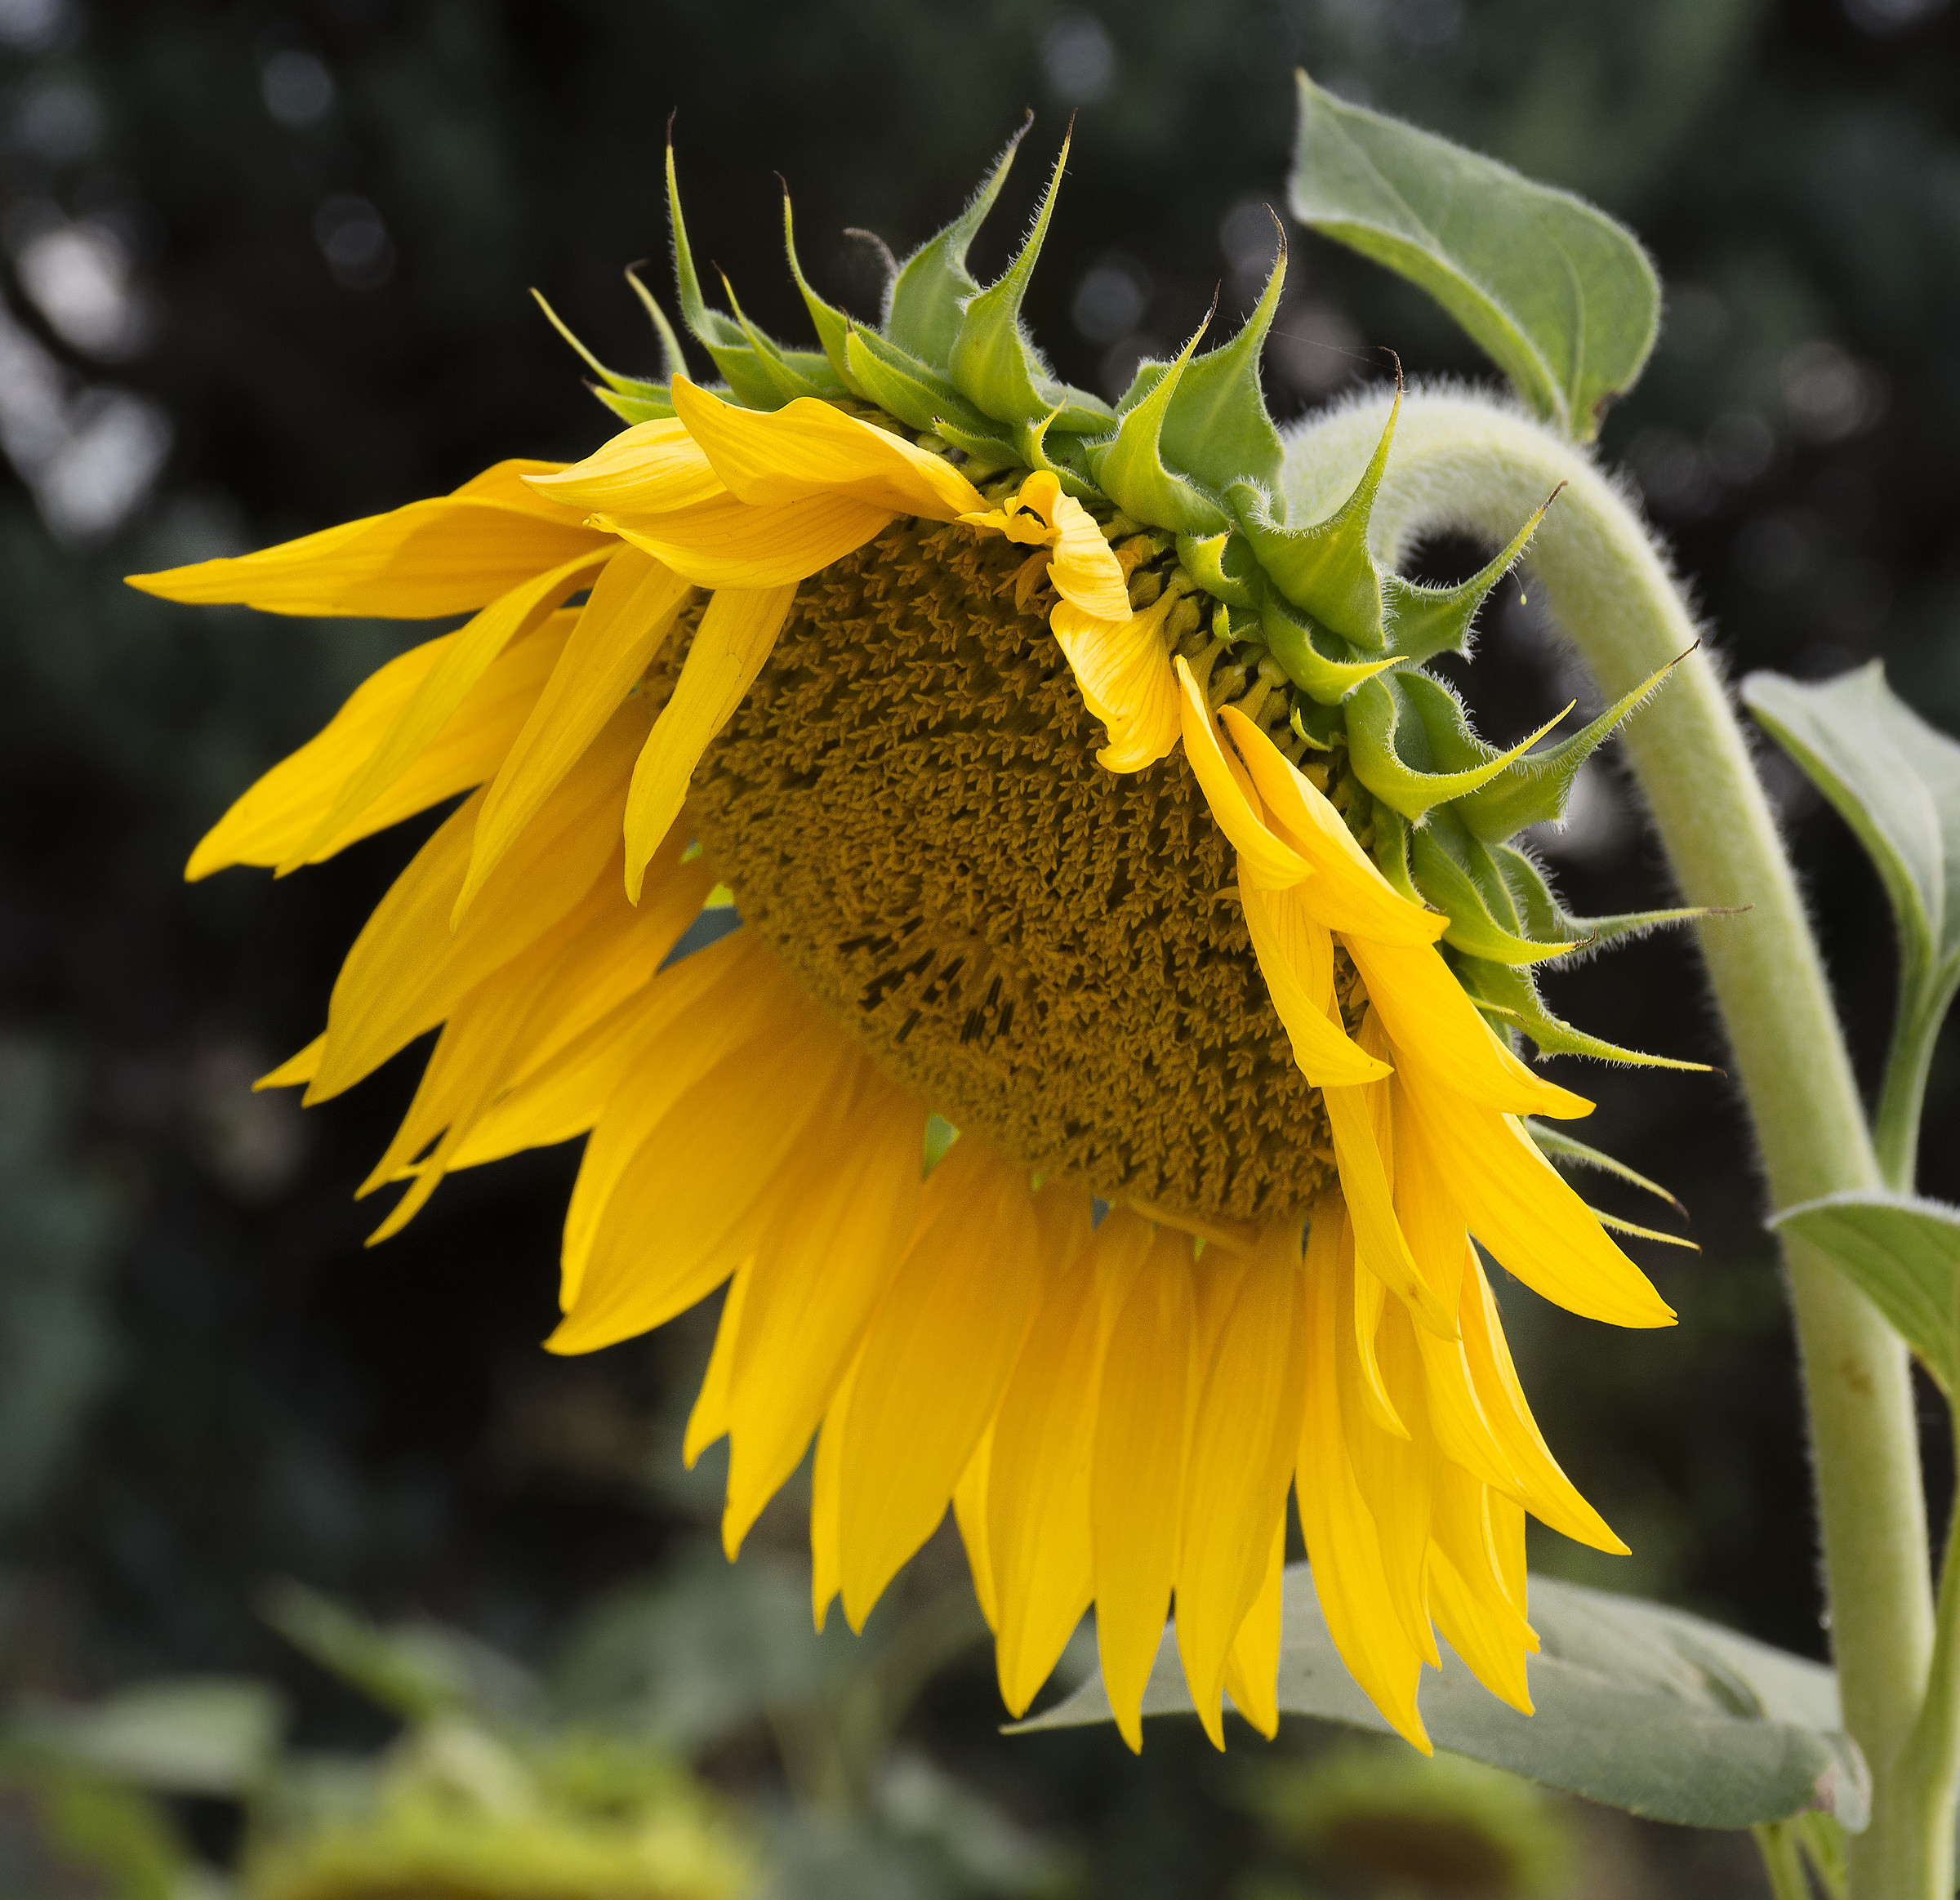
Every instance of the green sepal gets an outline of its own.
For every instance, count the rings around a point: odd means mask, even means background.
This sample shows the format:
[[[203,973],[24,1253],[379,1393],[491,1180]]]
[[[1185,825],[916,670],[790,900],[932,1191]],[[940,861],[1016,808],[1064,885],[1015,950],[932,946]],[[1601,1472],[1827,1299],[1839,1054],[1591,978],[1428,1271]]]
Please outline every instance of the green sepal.
[[[1380,799],[1410,818],[1419,818],[1437,806],[1465,797],[1487,784],[1560,722],[1563,712],[1511,748],[1499,752],[1471,732],[1460,701],[1445,683],[1420,672],[1401,670],[1385,679],[1366,680],[1356,692],[1348,707],[1350,750],[1356,776]]]
[[[1444,941],[1463,954],[1507,965],[1532,964],[1566,954],[1572,946],[1564,941],[1535,941],[1523,934],[1524,919],[1501,867],[1487,848],[1445,808],[1431,813],[1428,821],[1414,830],[1410,844],[1414,883],[1429,904],[1451,919]]]
[[[1433,588],[1411,582],[1390,572],[1382,578],[1390,640],[1397,652],[1418,663],[1446,652],[1468,657],[1472,624],[1484,600],[1521,556],[1545,514],[1549,501],[1534,514],[1508,545],[1486,567],[1454,587]]]
[[[1165,416],[1205,326],[1202,325],[1134,406],[1124,412],[1113,437],[1086,446],[1089,467],[1098,486],[1129,514],[1182,534],[1205,537],[1229,530],[1231,518],[1214,498],[1165,466],[1159,448]]]
[[[1227,530],[1206,537],[1180,533],[1176,538],[1177,562],[1205,592],[1227,607],[1245,613],[1257,614],[1266,592],[1263,574],[1243,535]]]
[[[1461,799],[1459,809],[1465,822],[1480,836],[1490,840],[1507,838],[1528,825],[1562,818],[1577,772],[1589,755],[1658,689],[1679,661],[1678,658],[1653,674],[1571,737],[1540,753],[1518,759],[1477,792]]]
[[[1270,592],[1260,606],[1260,624],[1267,646],[1291,682],[1320,705],[1334,706],[1375,675],[1400,663],[1397,656],[1368,661],[1343,660],[1326,654],[1311,623],[1299,621]],[[1347,643],[1335,643],[1349,652]]]
[[[1285,527],[1273,518],[1267,492],[1252,482],[1233,483],[1226,491],[1263,567],[1282,593],[1334,633],[1366,651],[1381,651],[1386,640],[1381,572],[1367,542],[1370,513],[1383,475],[1399,413],[1401,394],[1398,375],[1397,396],[1378,446],[1360,481],[1347,501],[1322,522],[1302,530]]]
[[[1545,1155],[1553,1161],[1606,1172],[1669,1204],[1686,1219],[1688,1211],[1673,1193],[1615,1158],[1582,1142],[1559,1129],[1527,1117],[1521,1123],[1525,1131]]]
[[[684,370],[684,358],[678,336],[657,298],[639,276],[636,266],[628,266],[622,274],[644,309],[661,342],[662,366],[662,383],[670,383],[671,376],[678,371]]]
[[[1723,913],[1709,907],[1683,907],[1586,918],[1576,917],[1564,910],[1535,861],[1526,852],[1509,843],[1487,841],[1485,847],[1499,868],[1511,893],[1526,936],[1536,941],[1563,941],[1575,951],[1591,952],[1664,928]],[[1461,806],[1450,808],[1460,817]]]
[[[1299,739],[1315,751],[1330,752],[1334,749],[1334,739],[1342,733],[1336,709],[1310,701],[1304,714],[1297,701],[1291,709],[1289,723],[1292,730]]]
[[[1519,1028],[1533,1041],[1541,1056],[1568,1053],[1614,1063],[1705,1072],[1706,1065],[1631,1050],[1581,1032],[1552,1014],[1539,995],[1532,971],[1471,957],[1453,956],[1451,964],[1467,993],[1499,1029]]]
[[[781,407],[787,400],[771,371],[764,366],[749,333],[733,318],[709,306],[703,297],[681,209],[674,152],[670,139],[666,151],[666,178],[674,247],[678,296],[684,322],[710,355],[739,404],[768,412]]]
[[[1370,848],[1375,862],[1393,888],[1414,904],[1427,909],[1427,901],[1414,883],[1410,866],[1410,841],[1414,827],[1391,808],[1375,801],[1372,811],[1373,836]]]
[[[965,265],[969,247],[997,198],[1023,138],[1033,122],[1031,112],[1012,136],[990,171],[960,214],[903,262],[891,284],[884,312],[884,331],[889,339],[907,354],[938,364],[947,362],[960,327],[962,307],[980,288]]]
[[[1262,350],[1278,307],[1288,261],[1282,227],[1278,257],[1254,312],[1231,341],[1191,362],[1183,372],[1163,421],[1158,448],[1167,462],[1221,492],[1235,479],[1249,479],[1271,488],[1276,487],[1284,456],[1284,446],[1265,403],[1260,375]]]
[[[975,444],[987,444],[998,453],[1000,466],[1012,465],[1017,459],[1013,443],[934,371],[875,331],[853,323],[845,338],[848,371],[872,401],[917,429],[938,431],[947,441],[972,453]]]
[[[786,402],[805,397],[832,401],[847,394],[843,380],[831,369],[826,355],[819,352],[786,349],[751,323],[740,305],[730,280],[722,273],[722,280],[734,318],[755,353],[763,372]]]
[[[1621,1234],[1698,1253],[1701,1251],[1697,1243],[1682,1236],[1673,1235],[1635,1223],[1588,1205],[1587,1211],[1605,1228]]]
[[[1050,455],[1046,438],[1058,419],[1058,411],[1031,420],[1017,421],[1013,426],[1013,437],[1021,464],[1032,470],[1054,474],[1064,491],[1082,502],[1104,499],[1089,478],[1080,437],[1064,433],[1058,446],[1060,460]]]
[[[590,385],[597,398],[629,426],[651,420],[670,419],[675,413],[672,403],[665,394],[647,397],[627,396],[603,386]]]
[[[599,385],[593,386],[595,394],[617,413],[626,414],[622,402],[637,412],[629,418],[634,421],[670,416],[674,413],[667,383],[621,376],[608,369],[559,317],[541,291],[533,289],[532,294],[551,325],[599,380]],[[671,362],[669,358],[668,374],[671,376]]]
[[[845,345],[852,322],[846,313],[824,300],[811,286],[802,270],[795,241],[791,195],[786,181],[783,190],[783,227],[785,247],[790,270],[835,376],[849,393],[863,398],[866,393],[855,385],[849,369]]]
[[[1049,225],[1067,158],[1070,141],[1065,138],[1043,201],[1026,240],[1000,278],[993,285],[970,294],[960,308],[959,327],[945,359],[950,380],[983,412],[1009,425],[1027,423],[1045,415],[1071,433],[1101,432],[1116,420],[1116,412],[1098,398],[1058,381],[1027,334],[1019,313]]]

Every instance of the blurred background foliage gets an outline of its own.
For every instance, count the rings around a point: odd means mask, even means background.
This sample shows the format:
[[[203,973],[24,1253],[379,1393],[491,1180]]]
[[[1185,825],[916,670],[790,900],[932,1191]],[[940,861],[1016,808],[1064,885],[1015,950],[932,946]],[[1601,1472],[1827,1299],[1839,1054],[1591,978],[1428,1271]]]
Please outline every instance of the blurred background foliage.
[[[1140,356],[1181,342],[1221,285],[1227,316],[1247,309],[1267,269],[1290,139],[1292,67],[1590,195],[1641,231],[1669,285],[1661,348],[1602,443],[1674,545],[1732,663],[1819,678],[1878,655],[1907,698],[1951,730],[1960,709],[1960,10],[1931,0],[1142,0],[1067,9],[1036,0],[0,0],[0,1873],[28,1900],[219,1893],[624,1900],[751,1890],[858,1895],[1731,1894],[1755,1879],[1745,1844],[1650,1827],[1307,1735],[1214,1758],[1195,1729],[1160,1728],[1138,1763],[1104,1733],[1006,1739],[957,1552],[930,1546],[863,1639],[809,1631],[799,1502],[780,1502],[732,1574],[712,1547],[715,1471],[681,1471],[679,1427],[706,1354],[707,1315],[584,1362],[547,1359],[557,1221],[576,1157],[557,1151],[453,1180],[404,1236],[371,1253],[351,1195],[408,1097],[410,1063],[310,1115],[247,1083],[314,1033],[340,954],[415,840],[390,834],[287,884],[243,873],[185,888],[189,848],[254,773],[315,728],[403,630],[176,611],[121,589],[119,574],[252,546],[446,488],[504,455],[579,456],[608,426],[526,293],[535,284],[616,367],[653,367],[654,346],[619,270],[666,247],[658,161],[670,109],[696,244],[781,332],[803,327],[777,251],[779,170],[819,287],[864,311],[879,281],[858,225],[905,249],[951,213],[1027,106],[1040,113],[1028,161],[977,261],[1003,260],[1070,110],[1080,113],[1074,165],[1031,305],[1060,370],[1113,393]],[[1623,1337],[1506,1296],[1548,1433],[1637,1555],[1615,1564],[1544,1541],[1539,1565],[1694,1606],[1787,1647],[1822,1653],[1791,1345],[1735,1103],[1721,1078],[1588,1073],[1600,1141],[1682,1195],[1703,1254],[1653,1263],[1682,1328]],[[1486,373],[1444,320],[1387,276],[1295,233],[1288,300],[1267,353],[1275,408],[1290,415],[1385,374],[1385,345],[1419,373]],[[1770,758],[1864,1065],[1875,1071],[1890,1006],[1888,929],[1876,883],[1838,822]],[[1703,985],[1686,944],[1653,941],[1553,981],[1560,1011],[1619,1042],[1716,1058]],[[1544,845],[1579,909],[1632,909],[1664,888],[1631,793],[1609,762]],[[1530,604],[1509,587],[1464,683],[1489,736],[1508,741],[1577,692]],[[1949,1197],[1958,1075],[1945,1056],[1928,1098],[1926,1190]],[[1477,550],[1440,545],[1434,572],[1465,571]]]

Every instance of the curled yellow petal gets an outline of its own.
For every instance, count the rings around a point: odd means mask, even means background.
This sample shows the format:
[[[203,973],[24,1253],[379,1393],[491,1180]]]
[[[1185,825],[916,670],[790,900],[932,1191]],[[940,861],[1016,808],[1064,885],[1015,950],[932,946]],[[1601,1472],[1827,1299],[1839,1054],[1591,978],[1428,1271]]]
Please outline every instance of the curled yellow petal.
[[[1214,721],[1189,664],[1180,654],[1173,661],[1180,689],[1179,710],[1186,754],[1215,821],[1241,856],[1241,877],[1271,889],[1289,888],[1312,874],[1311,867],[1301,854],[1277,836],[1266,821],[1258,797],[1243,768],[1223,748]]]
[[[1059,607],[1051,617],[1051,630],[1071,668],[1085,706],[1107,729],[1108,744],[1097,754],[1098,763],[1113,773],[1139,772],[1169,754],[1181,734],[1178,686],[1161,637],[1162,623],[1172,602],[1165,597],[1120,623],[1089,619],[1082,625],[1067,625]]]

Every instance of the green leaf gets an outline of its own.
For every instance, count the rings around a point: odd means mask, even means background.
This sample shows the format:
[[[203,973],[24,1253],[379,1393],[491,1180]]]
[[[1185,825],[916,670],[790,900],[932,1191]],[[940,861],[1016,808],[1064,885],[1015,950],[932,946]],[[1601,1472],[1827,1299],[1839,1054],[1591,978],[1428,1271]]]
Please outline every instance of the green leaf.
[[[1855,1832],[1869,1820],[1869,1775],[1855,1744],[1842,1731],[1833,1672],[1690,1614],[1632,1598],[1535,1576],[1530,1580],[1530,1617],[1544,1646],[1528,1666],[1535,1715],[1524,1716],[1488,1693],[1446,1646],[1441,1672],[1423,1682],[1423,1716],[1437,1746],[1640,1815],[1680,1824],[1733,1830],[1821,1809]],[[1343,1666],[1325,1626],[1306,1565],[1285,1571],[1278,1702],[1281,1711],[1385,1733],[1388,1728]],[[1096,1724],[1111,1719],[1099,1677],[1094,1676],[1057,1706],[1015,1727],[1014,1732]],[[1173,1637],[1167,1632],[1143,1701],[1146,1715],[1192,1712]]]
[[[1199,487],[1166,468],[1160,452],[1160,439],[1169,407],[1205,326],[1202,325],[1138,402],[1125,412],[1112,438],[1087,447],[1088,463],[1098,484],[1126,513],[1140,520],[1183,534],[1205,537],[1226,532],[1232,524],[1225,511]]]
[[[1927,1199],[1855,1190],[1801,1204],[1773,1215],[1768,1225],[1782,1234],[1796,1235],[1821,1251],[1864,1292],[1922,1360],[1944,1393],[1953,1395],[1960,1370],[1960,1341],[1956,1341],[1956,1288],[1960,1287],[1960,1211]]]
[[[1960,745],[1925,723],[1889,689],[1878,661],[1819,685],[1806,685],[1768,672],[1751,674],[1742,682],[1741,696],[1757,719],[1852,827],[1881,874],[1896,917],[1902,964],[1901,1012],[1929,1037],[1937,1028],[1960,979]]]
[[[970,453],[986,452],[998,457],[998,466],[1012,465],[1016,456],[1013,445],[996,424],[973,408],[960,394],[929,367],[875,331],[853,323],[846,338],[846,361],[849,376],[874,402],[915,429],[938,431],[945,439]]]
[[[252,1679],[213,1675],[156,1680],[126,1689],[92,1704],[29,1703],[9,1722],[5,1738],[38,1754],[106,1778],[173,1794],[238,1796],[260,1782],[278,1753],[286,1720],[285,1701],[275,1688]]]
[[[1550,505],[1549,501],[1529,518],[1510,543],[1482,569],[1454,587],[1437,588],[1410,582],[1392,572],[1383,576],[1383,599],[1392,645],[1399,656],[1419,663],[1446,651],[1468,656],[1468,643],[1474,617],[1486,596],[1521,556]]]
[[[707,305],[703,297],[681,207],[674,150],[670,136],[666,153],[666,180],[676,273],[677,292],[684,323],[709,353],[738,403],[765,411],[778,408],[787,398],[761,359],[748,332],[733,318]]]
[[[1289,679],[1316,703],[1329,706],[1339,705],[1362,683],[1399,664],[1399,656],[1365,660],[1333,656],[1327,652],[1312,624],[1298,618],[1275,596],[1268,593],[1260,607],[1259,623],[1265,642]],[[1355,651],[1347,642],[1332,643],[1349,656]]]
[[[1657,1056],[1616,1045],[1579,1030],[1556,1017],[1542,1001],[1531,969],[1463,955],[1453,959],[1453,967],[1468,994],[1499,1031],[1517,1028],[1530,1037],[1541,1056],[1568,1053],[1608,1062],[1704,1072],[1706,1064]]]
[[[1570,706],[1512,747],[1499,751],[1472,733],[1461,701],[1446,683],[1422,672],[1403,671],[1364,683],[1349,702],[1348,720],[1352,761],[1356,775],[1376,798],[1407,818],[1417,819],[1439,805],[1464,797],[1490,782],[1564,719]]]
[[[1579,1141],[1562,1130],[1528,1118],[1521,1124],[1539,1150],[1554,1161],[1606,1172],[1667,1203],[1686,1218],[1687,1210],[1671,1192],[1612,1156]]]
[[[783,222],[785,249],[791,272],[835,375],[851,394],[862,397],[866,392],[857,387],[850,376],[846,358],[846,344],[851,324],[848,314],[824,300],[809,283],[802,269],[795,242],[791,194],[786,181],[783,187]]]
[[[1034,120],[1031,111],[1009,140],[963,212],[906,260],[890,286],[884,332],[907,354],[939,365],[946,364],[960,328],[961,307],[980,287],[965,265],[969,247],[997,198],[1022,141]]]
[[[1300,114],[1290,203],[1300,220],[1405,276],[1435,298],[1503,370],[1532,408],[1578,441],[1593,438],[1606,404],[1632,386],[1646,363],[1657,331],[1661,291],[1654,269],[1633,234],[1576,196],[1531,181],[1503,165],[1405,123],[1339,100],[1298,74]]]
[[[1501,867],[1489,849],[1471,834],[1449,806],[1431,812],[1428,821],[1414,831],[1410,843],[1414,882],[1430,905],[1451,919],[1443,941],[1464,954],[1507,965],[1539,963],[1569,954],[1573,946],[1565,940],[1535,941],[1523,935],[1524,919]]]
[[[541,291],[533,287],[532,294],[550,325],[599,380],[604,391],[644,403],[664,405],[664,414],[672,414],[667,381],[653,381],[619,375],[606,367],[559,316]],[[670,378],[677,358],[669,356],[666,367]]]

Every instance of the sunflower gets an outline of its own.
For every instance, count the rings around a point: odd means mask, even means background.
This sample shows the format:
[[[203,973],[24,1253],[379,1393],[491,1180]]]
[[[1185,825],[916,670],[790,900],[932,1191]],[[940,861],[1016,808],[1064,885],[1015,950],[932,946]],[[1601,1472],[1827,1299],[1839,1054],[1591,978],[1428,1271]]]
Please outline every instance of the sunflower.
[[[188,872],[313,863],[395,821],[459,799],[379,904],[344,962],[319,1038],[265,1080],[326,1100],[439,1030],[412,1106],[362,1191],[406,1186],[375,1239],[401,1229],[451,1170],[583,1137],[564,1236],[558,1352],[586,1352],[656,1327],[726,1287],[685,1454],[730,1439],[724,1537],[730,1555],[814,1443],[813,1603],[862,1620],[953,1504],[1012,1711],[1024,1711],[1092,1604],[1110,1698],[1129,1744],[1169,1609],[1193,1700],[1215,1742],[1223,1698],[1272,1733],[1289,1488],[1328,1622],[1354,1675],[1389,1721],[1426,1749],[1416,1689],[1441,1634],[1494,1693],[1528,1711],[1524,1514],[1601,1550],[1624,1548],[1559,1469],[1526,1405],[1481,1254],[1572,1312],[1625,1327],[1665,1324],[1671,1312],[1546,1155],[1601,1159],[1542,1126],[1591,1106],[1521,1061],[1513,1042],[1628,1060],[1547,1011],[1532,967],[1665,918],[1571,919],[1512,833],[1560,814],[1576,768],[1640,696],[1554,747],[1488,747],[1424,660],[1466,647],[1472,616],[1536,524],[1462,586],[1425,588],[1382,569],[1367,532],[1395,427],[1325,519],[1288,518],[1302,483],[1258,385],[1285,259],[1232,341],[1144,366],[1115,407],[1054,380],[1019,320],[1063,167],[1006,274],[982,287],[965,256],[1014,156],[1011,143],[965,213],[893,272],[879,326],[826,304],[788,256],[823,348],[791,349],[704,300],[667,161],[681,311],[720,379],[697,384],[652,298],[670,373],[641,381],[591,365],[623,430],[576,466],[506,461],[456,491],[261,552],[137,578],[153,594],[292,614],[470,617],[381,667],[318,736],[257,781],[197,848]]]

